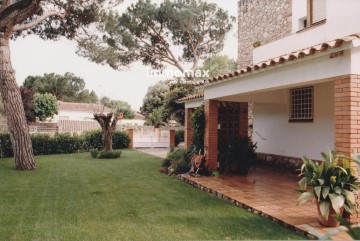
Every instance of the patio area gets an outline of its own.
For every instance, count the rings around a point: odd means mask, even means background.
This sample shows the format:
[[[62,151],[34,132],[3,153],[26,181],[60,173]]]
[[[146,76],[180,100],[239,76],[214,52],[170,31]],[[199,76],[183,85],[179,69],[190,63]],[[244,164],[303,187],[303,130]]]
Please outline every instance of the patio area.
[[[288,227],[293,228],[299,232],[305,234],[308,239],[317,239],[325,233],[329,232],[332,229],[321,226],[318,222],[318,216],[315,204],[310,202],[300,206],[295,206],[300,193],[295,191],[298,187],[299,177],[294,173],[263,166],[257,168],[251,170],[247,176],[222,176],[218,178],[212,177],[192,177],[186,174],[180,176],[180,179],[202,190],[213,194],[223,199],[231,202],[238,206],[253,212],[270,218]],[[332,240],[352,240],[350,236],[343,232],[331,236]]]

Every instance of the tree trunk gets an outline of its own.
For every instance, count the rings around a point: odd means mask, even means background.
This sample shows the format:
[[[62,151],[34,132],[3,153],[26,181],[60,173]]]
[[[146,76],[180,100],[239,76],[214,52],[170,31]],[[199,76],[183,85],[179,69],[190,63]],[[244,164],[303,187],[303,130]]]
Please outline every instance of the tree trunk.
[[[36,169],[36,164],[34,158],[30,136],[26,122],[24,110],[21,97],[20,90],[16,82],[15,73],[12,67],[11,62],[10,55],[9,40],[0,33],[0,91],[3,103],[8,126],[10,134],[15,161],[16,169],[21,170],[32,170]]]
[[[118,114],[113,115],[113,113],[110,113],[106,115],[104,114],[99,114],[95,113],[94,116],[95,120],[99,123],[102,129],[102,142],[104,151],[112,151],[112,140],[113,132],[116,130],[116,126],[118,121]]]
[[[103,140],[103,145],[104,151],[110,151],[114,150],[112,148],[112,140],[113,132],[111,128],[110,128],[106,130],[103,130],[102,136]]]

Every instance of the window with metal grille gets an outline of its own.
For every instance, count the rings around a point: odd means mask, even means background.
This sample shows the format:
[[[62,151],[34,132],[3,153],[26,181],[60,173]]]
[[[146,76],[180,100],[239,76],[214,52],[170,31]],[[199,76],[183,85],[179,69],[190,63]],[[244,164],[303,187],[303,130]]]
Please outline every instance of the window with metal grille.
[[[290,121],[312,121],[313,119],[313,88],[311,87],[305,87],[307,88],[302,88],[294,89],[290,90]]]
[[[309,3],[308,9],[309,13],[308,14],[309,19],[308,20],[310,24],[315,24],[320,22],[326,20],[326,0],[308,0],[308,5]]]

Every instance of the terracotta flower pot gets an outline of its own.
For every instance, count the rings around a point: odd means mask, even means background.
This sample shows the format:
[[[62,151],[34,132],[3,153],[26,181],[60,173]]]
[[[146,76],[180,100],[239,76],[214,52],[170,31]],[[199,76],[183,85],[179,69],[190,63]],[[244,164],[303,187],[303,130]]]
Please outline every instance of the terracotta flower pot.
[[[332,227],[336,227],[340,226],[340,224],[335,218],[338,214],[337,215],[335,211],[332,206],[333,205],[330,205],[330,209],[328,219],[327,221],[321,214],[320,210],[320,206],[318,202],[316,202],[317,209],[318,211],[319,221],[323,226]],[[344,209],[343,207],[342,209],[341,207],[339,216],[342,217]]]

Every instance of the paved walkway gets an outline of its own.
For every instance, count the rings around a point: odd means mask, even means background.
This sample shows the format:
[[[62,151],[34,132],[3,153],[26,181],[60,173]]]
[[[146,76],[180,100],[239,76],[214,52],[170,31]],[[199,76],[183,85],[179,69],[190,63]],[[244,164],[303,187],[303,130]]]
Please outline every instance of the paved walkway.
[[[139,149],[135,149],[137,150],[141,152],[142,152],[165,159],[167,155],[168,152],[170,152],[170,148],[137,148]]]
[[[248,209],[254,212],[270,218],[286,226],[289,226],[307,235],[308,238],[316,238],[333,229],[321,226],[318,222],[318,216],[315,204],[310,202],[300,206],[295,206],[300,193],[294,191],[298,188],[299,177],[288,172],[266,167],[260,167],[255,170],[251,170],[248,176],[223,176],[219,178],[209,177],[192,177],[186,174],[180,177],[185,181],[201,189],[212,193],[224,199],[231,201],[237,205]],[[345,233],[341,233],[332,236],[332,240],[351,240],[351,237]]]

